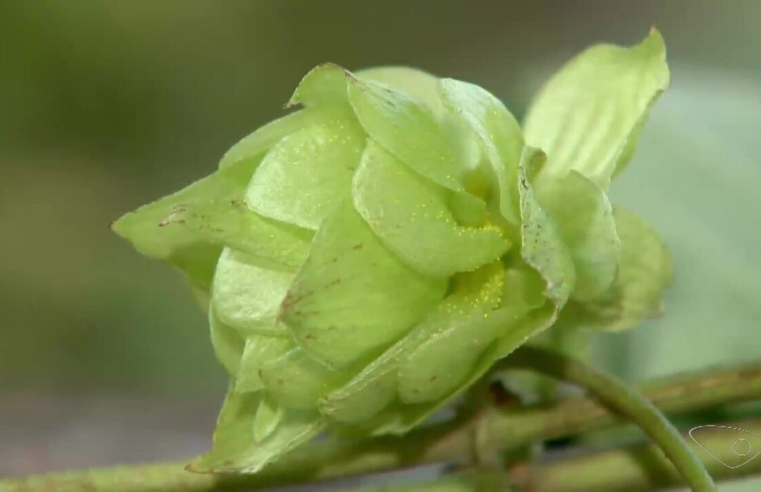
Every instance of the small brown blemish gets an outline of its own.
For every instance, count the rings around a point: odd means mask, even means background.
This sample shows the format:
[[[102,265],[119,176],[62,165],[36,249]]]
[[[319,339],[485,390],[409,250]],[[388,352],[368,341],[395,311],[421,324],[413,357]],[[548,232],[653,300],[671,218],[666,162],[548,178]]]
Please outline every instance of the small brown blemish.
[[[184,219],[177,220],[173,220],[170,218],[169,218],[162,220],[158,225],[158,227],[164,227],[171,224],[178,224],[183,225],[186,223]]]
[[[494,405],[500,408],[512,407],[520,404],[520,400],[518,396],[508,390],[500,382],[496,381],[490,384],[488,390]]]
[[[351,249],[356,250],[361,250],[363,248],[363,244],[361,243],[356,245]]]
[[[432,382],[436,380],[437,379],[437,375],[434,375],[429,378],[429,382]]]
[[[316,340],[316,336],[315,336],[312,334],[308,334],[303,338],[306,340]]]

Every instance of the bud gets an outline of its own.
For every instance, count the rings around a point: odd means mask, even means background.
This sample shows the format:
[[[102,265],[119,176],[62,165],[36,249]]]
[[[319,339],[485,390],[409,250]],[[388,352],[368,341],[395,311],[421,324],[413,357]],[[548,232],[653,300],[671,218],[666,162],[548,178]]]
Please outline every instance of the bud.
[[[563,326],[615,329],[631,326],[660,309],[660,296],[672,273],[669,257],[656,234],[631,213],[611,208],[606,192],[612,178],[626,165],[649,108],[669,83],[664,44],[656,30],[641,44],[629,49],[605,45],[591,48],[567,64],[545,86],[531,108],[523,129],[500,101],[478,86],[405,68],[380,68],[353,73],[328,63],[307,73],[288,104],[300,109],[255,131],[224,155],[218,171],[180,191],[122,217],[112,228],[146,254],[182,269],[208,314],[215,353],[232,378],[219,419],[212,450],[192,464],[193,470],[254,472],[325,430],[362,436],[406,433],[451,400],[522,343],[564,318]]]

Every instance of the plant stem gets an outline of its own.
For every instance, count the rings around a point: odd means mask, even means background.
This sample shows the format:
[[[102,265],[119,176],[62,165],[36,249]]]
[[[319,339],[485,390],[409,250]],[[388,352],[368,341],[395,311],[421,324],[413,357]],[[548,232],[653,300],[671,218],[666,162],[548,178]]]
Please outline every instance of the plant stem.
[[[624,447],[562,459],[546,463],[523,462],[511,466],[511,475],[518,489],[536,492],[639,492],[681,485],[681,477],[657,446],[644,444]],[[715,458],[703,453],[704,464],[713,477],[721,480],[747,477],[761,472],[761,459],[751,460],[744,465],[731,468],[720,463],[718,459],[728,463],[738,460],[731,446],[734,436],[717,433],[705,437],[700,441],[715,454]],[[405,485],[364,487],[353,492],[473,492],[475,488],[475,481],[472,475],[465,473],[445,476],[433,481]],[[761,418],[730,425],[761,435]]]
[[[17,479],[0,480],[0,492],[41,492],[51,490],[62,492],[210,492],[242,490],[341,478],[441,462],[460,462],[472,448],[472,427],[447,422],[426,428],[418,429],[401,438],[380,438],[362,442],[331,440],[318,441],[298,449],[258,474],[234,477],[191,474],[184,471],[184,463],[170,463],[142,466],[77,471]],[[514,408],[509,411],[490,414],[480,422],[489,438],[488,444],[496,449],[517,448],[533,442],[605,429],[626,421],[621,416],[607,409],[590,397],[574,396],[557,403]],[[761,399],[761,363],[722,369],[715,368],[692,373],[653,380],[639,385],[646,398],[665,412],[677,413],[704,409],[723,404]]]
[[[495,365],[494,370],[510,368],[528,369],[576,384],[604,403],[624,414],[649,435],[660,447],[694,492],[715,492],[717,488],[698,456],[661,412],[630,386],[612,376],[607,375],[590,365],[560,354],[529,346],[524,346]]]
[[[553,463],[533,465],[527,463],[528,468],[527,475],[532,477],[531,487],[537,492],[561,491],[566,492],[624,492],[643,491],[683,485],[680,475],[657,446],[644,444],[586,455],[563,460]],[[701,438],[701,443],[714,454],[716,458],[701,449],[700,454],[707,472],[717,480],[737,479],[761,473],[761,459],[755,459],[733,469],[721,464],[716,457],[727,463],[736,463],[738,459],[732,445],[737,438],[737,434],[723,434],[718,432]],[[732,425],[757,434],[761,433],[761,418],[749,421],[740,422]]]

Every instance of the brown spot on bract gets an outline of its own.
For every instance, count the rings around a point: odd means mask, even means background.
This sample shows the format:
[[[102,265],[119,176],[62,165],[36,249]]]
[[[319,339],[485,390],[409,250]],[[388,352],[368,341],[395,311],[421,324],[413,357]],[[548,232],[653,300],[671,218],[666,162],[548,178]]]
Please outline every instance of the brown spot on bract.
[[[308,334],[303,338],[306,340],[316,340],[316,336],[315,336],[312,334]]]
[[[436,380],[437,379],[437,375],[434,375],[430,377],[429,381],[432,382]]]
[[[172,220],[171,218],[167,218],[162,221],[158,224],[158,226],[163,228],[164,227],[171,224],[178,224],[182,225],[186,224],[184,219],[176,220]]]
[[[363,248],[363,244],[361,243],[356,245],[351,249],[356,250],[361,250]]]

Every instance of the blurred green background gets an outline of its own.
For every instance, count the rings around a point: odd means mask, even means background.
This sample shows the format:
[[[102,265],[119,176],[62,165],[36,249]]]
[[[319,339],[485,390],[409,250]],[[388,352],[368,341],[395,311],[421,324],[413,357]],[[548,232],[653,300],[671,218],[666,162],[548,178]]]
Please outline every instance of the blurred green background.
[[[195,306],[179,274],[139,255],[107,229],[110,220],[210,172],[227,147],[277,115],[302,75],[319,63],[332,61],[353,69],[386,64],[412,65],[440,75],[472,81],[494,92],[519,116],[540,83],[567,58],[593,42],[636,43],[654,23],[665,36],[674,80],[648,123],[636,158],[612,190],[614,202],[633,208],[659,229],[674,254],[677,278],[666,299],[667,316],[629,333],[597,337],[597,360],[625,377],[637,379],[717,363],[761,359],[761,195],[761,2],[757,0],[648,2],[566,1],[294,1],[41,1],[0,3],[0,476],[74,467],[184,457],[205,449],[226,381],[211,352],[204,316]]]

